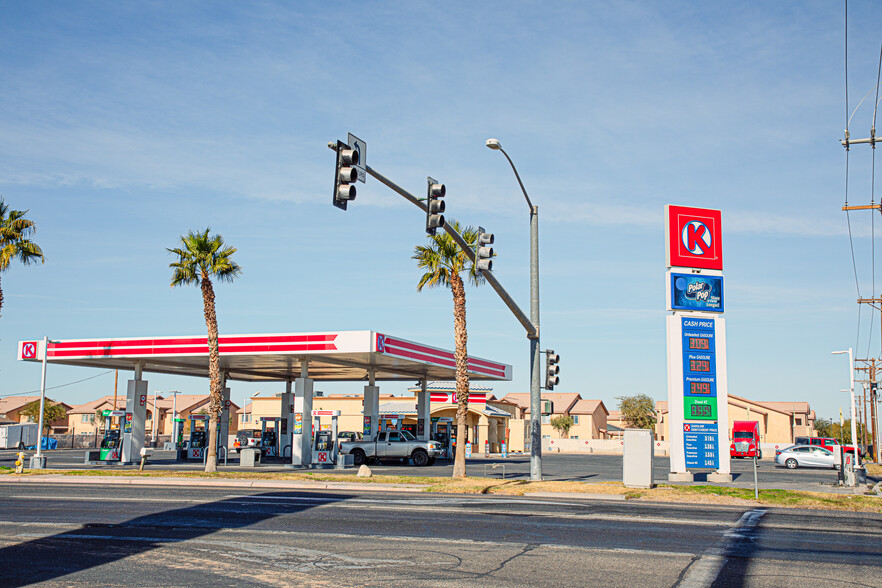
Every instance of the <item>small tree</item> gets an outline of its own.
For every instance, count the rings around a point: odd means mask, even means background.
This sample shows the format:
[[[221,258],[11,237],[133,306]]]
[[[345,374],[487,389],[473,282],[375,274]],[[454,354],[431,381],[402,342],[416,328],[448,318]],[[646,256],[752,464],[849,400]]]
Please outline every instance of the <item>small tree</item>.
[[[54,403],[47,399],[44,404],[43,417],[43,423],[46,435],[52,423],[64,419],[68,413],[60,403]],[[39,422],[40,405],[40,401],[36,400],[28,404],[21,410],[21,414],[30,418],[35,423]]]
[[[550,423],[553,429],[557,431],[562,438],[567,437],[569,431],[575,424],[571,416],[567,415],[560,415],[551,419]]]
[[[95,414],[92,419],[97,423],[96,430],[105,428],[107,418],[104,413],[104,410],[96,410]]]
[[[619,402],[618,407],[622,414],[622,420],[627,427],[645,429],[654,429],[656,422],[655,404],[652,398],[644,394],[636,394],[638,395],[617,397]]]
[[[837,436],[833,434],[833,422],[829,419],[820,418],[815,421],[814,428],[816,429],[818,436],[825,437],[833,437]]]

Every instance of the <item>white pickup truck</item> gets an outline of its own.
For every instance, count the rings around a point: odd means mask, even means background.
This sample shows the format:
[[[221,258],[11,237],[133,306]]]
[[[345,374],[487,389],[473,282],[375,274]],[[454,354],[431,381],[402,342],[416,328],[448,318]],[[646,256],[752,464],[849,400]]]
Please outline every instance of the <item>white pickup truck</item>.
[[[340,454],[351,454],[355,465],[365,464],[369,460],[378,460],[395,458],[400,459],[411,459],[415,466],[425,466],[432,465],[441,451],[440,443],[433,441],[417,441],[412,434],[407,431],[382,431],[371,440],[360,440],[340,443]]]

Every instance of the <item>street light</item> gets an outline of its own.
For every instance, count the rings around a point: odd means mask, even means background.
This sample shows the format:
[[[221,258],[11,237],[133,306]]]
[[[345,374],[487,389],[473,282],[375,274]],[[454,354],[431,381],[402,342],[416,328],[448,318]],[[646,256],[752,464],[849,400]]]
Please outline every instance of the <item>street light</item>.
[[[851,412],[851,423],[852,441],[855,451],[855,461],[856,467],[860,467],[860,449],[857,441],[856,424],[856,420],[855,416],[856,412],[855,406],[854,385],[854,372],[853,351],[851,347],[846,351],[833,351],[832,354],[848,354],[849,359],[850,377],[850,390]]]
[[[542,480],[541,457],[541,410],[540,381],[539,292],[538,257],[538,207],[532,204],[514,164],[497,139],[491,138],[486,141],[486,145],[489,149],[500,151],[508,161],[516,177],[530,210],[530,320],[536,331],[535,336],[530,338],[530,371],[531,377],[530,400],[531,424],[531,468],[530,472],[531,480],[536,481]]]

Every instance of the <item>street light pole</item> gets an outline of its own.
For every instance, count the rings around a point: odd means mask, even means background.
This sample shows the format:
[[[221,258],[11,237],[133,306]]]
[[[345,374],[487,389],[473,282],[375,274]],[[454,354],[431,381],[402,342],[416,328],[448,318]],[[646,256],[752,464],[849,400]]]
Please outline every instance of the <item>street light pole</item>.
[[[530,345],[530,364],[531,386],[530,391],[531,433],[530,437],[531,457],[530,478],[533,482],[542,480],[541,454],[541,434],[540,343],[539,330],[540,324],[539,301],[539,262],[538,239],[538,206],[533,205],[530,199],[514,164],[497,139],[490,138],[486,142],[486,146],[491,149],[500,151],[508,161],[515,175],[530,210],[530,320],[535,329],[535,336],[529,337]]]
[[[847,351],[835,351],[831,354],[848,354],[849,359],[850,377],[850,391],[851,413],[851,423],[852,443],[855,449],[855,466],[860,468],[860,449],[858,445],[856,429],[856,414],[854,390],[854,369],[853,350],[850,346]]]

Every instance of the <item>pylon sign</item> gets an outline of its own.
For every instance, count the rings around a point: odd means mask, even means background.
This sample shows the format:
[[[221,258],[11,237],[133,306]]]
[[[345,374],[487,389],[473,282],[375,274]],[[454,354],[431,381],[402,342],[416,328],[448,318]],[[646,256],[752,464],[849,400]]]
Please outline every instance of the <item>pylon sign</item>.
[[[716,270],[722,270],[722,244],[721,211],[672,205],[665,205],[666,249],[667,267],[683,267]]]
[[[670,443],[670,470],[672,480],[689,474],[688,468],[712,468],[721,476],[729,476],[728,407],[725,320],[721,317],[723,296],[721,211],[668,205],[665,209],[667,280],[667,309],[673,311],[666,318],[668,371],[668,439]]]

